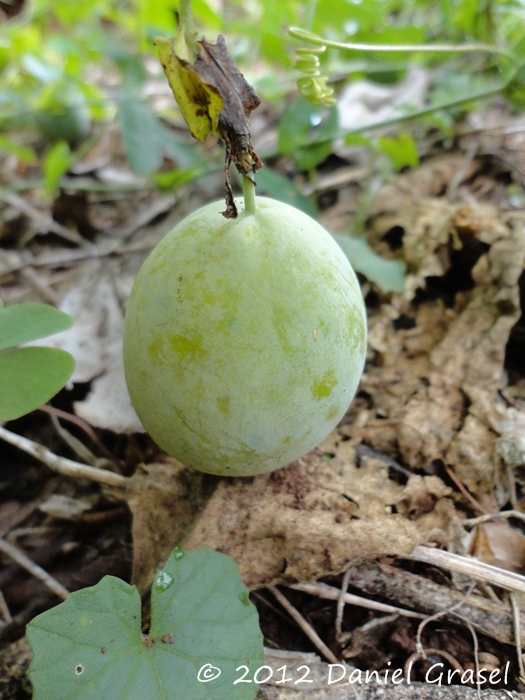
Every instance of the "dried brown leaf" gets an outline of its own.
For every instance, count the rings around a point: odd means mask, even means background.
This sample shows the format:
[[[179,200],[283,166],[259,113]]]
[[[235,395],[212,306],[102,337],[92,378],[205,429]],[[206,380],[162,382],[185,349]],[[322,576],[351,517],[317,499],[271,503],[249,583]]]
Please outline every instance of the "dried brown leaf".
[[[226,218],[237,218],[237,212],[230,180],[230,164],[233,163],[241,174],[249,177],[262,167],[262,163],[253,148],[248,119],[251,112],[260,105],[260,100],[253,89],[240,72],[227,50],[224,37],[220,34],[215,45],[209,43],[204,39],[199,42],[201,49],[195,63],[195,68],[199,75],[206,83],[215,87],[224,100],[224,106],[219,115],[218,126],[226,147],[225,174],[226,196],[227,209],[223,213]]]
[[[435,512],[429,490],[443,495],[449,492],[438,485],[439,479],[407,489],[388,478],[388,466],[379,460],[363,459],[360,467],[356,464],[355,449],[334,431],[321,447],[285,469],[249,480],[222,481],[184,543],[189,549],[210,546],[234,557],[239,565],[245,582],[251,586],[292,579],[305,580],[340,572],[350,564],[390,554],[400,556],[412,550],[416,543],[432,538],[445,541],[447,528],[454,514],[452,506]],[[414,499],[419,503],[424,502],[422,517],[412,514],[412,520],[391,512],[391,506],[411,501],[417,491],[419,495]]]
[[[139,589],[144,594],[150,587],[156,572],[163,564],[171,551],[181,540],[186,531],[190,528],[205,497],[206,490],[202,486],[204,474],[185,468],[175,460],[170,459],[167,463],[143,466],[130,478],[126,493],[126,499],[133,516],[132,530],[134,551],[133,558],[132,581]]]
[[[370,395],[368,414],[365,420],[343,429],[356,443],[361,441],[416,469],[424,468],[435,460],[441,460],[452,466],[457,476],[487,508],[498,508],[496,498],[502,497],[504,475],[497,451],[518,451],[518,422],[510,409],[498,403],[498,391],[504,384],[503,366],[509,333],[520,316],[518,282],[525,260],[525,245],[520,222],[506,225],[493,207],[481,204],[475,211],[440,200],[423,201],[410,208],[377,220],[375,226],[382,231],[396,224],[404,229],[403,246],[409,269],[406,294],[383,304],[378,314],[370,318],[370,342],[376,354],[374,363],[363,377],[361,388]],[[411,320],[396,329],[394,321],[400,317]],[[426,289],[430,277],[437,281],[435,291]]]
[[[481,561],[517,573],[523,573],[525,569],[525,536],[520,532],[512,528],[507,522],[495,521],[490,521],[478,525],[473,532],[469,553]]]

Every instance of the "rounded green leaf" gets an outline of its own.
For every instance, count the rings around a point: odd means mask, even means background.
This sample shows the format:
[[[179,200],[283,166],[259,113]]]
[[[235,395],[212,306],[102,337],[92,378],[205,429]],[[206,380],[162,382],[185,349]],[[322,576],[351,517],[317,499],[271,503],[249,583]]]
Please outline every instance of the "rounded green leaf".
[[[162,571],[158,573],[152,588],[152,623],[148,637],[141,635],[141,602],[136,588],[108,575],[97,585],[71,594],[64,603],[38,616],[28,625],[27,636],[34,653],[29,673],[34,689],[34,700],[134,700],[138,698],[153,700],[254,700],[258,687],[255,682],[233,684],[244,672],[235,670],[243,665],[250,669],[245,679],[251,679],[263,660],[263,647],[256,609],[250,602],[235,562],[227,556],[205,549],[188,553],[176,548]],[[213,680],[205,680],[217,674],[217,668],[221,673]]]
[[[52,306],[36,303],[24,303],[9,306],[0,310],[0,350],[13,347],[58,333],[69,328],[73,325],[73,319],[67,314]]]
[[[38,408],[44,404],[60,391],[71,376],[75,367],[75,362],[70,353],[58,349],[43,347],[42,346],[0,351],[0,419],[6,421],[15,419]]]

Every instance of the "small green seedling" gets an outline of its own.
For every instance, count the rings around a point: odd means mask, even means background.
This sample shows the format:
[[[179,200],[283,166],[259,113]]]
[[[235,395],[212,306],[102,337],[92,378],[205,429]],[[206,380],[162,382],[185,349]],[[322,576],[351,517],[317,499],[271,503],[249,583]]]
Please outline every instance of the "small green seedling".
[[[157,573],[151,592],[151,627],[147,636],[141,632],[141,601],[137,588],[111,576],[105,576],[97,585],[73,593],[60,605],[36,617],[27,627],[27,637],[35,655],[28,673],[34,687],[34,700],[134,700],[138,698],[155,700],[253,700],[258,690],[256,682],[234,682],[243,676],[251,678],[264,661],[263,642],[256,609],[250,601],[236,564],[232,558],[206,548],[191,552],[176,548],[171,554],[163,570]],[[247,666],[251,673],[243,674]]]
[[[35,303],[15,304],[5,308],[0,300],[0,420],[6,421],[15,419],[32,411],[49,401],[65,384],[71,376],[75,367],[75,362],[70,353],[59,349],[44,347],[17,348],[19,345],[46,337],[70,328],[74,320],[68,315],[51,306]]]

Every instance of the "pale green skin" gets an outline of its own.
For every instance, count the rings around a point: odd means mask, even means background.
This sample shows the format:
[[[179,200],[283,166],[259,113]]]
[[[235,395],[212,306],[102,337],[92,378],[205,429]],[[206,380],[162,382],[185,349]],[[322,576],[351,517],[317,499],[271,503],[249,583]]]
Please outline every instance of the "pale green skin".
[[[248,476],[268,472],[289,464],[315,447],[343,417],[357,388],[366,355],[366,315],[359,285],[346,257],[331,236],[314,219],[284,203],[258,196],[256,213],[242,212],[236,220],[227,220],[219,213],[225,204],[217,201],[196,211],[176,226],[153,250],[140,271],[130,297],[124,328],[124,364],[129,393],[139,418],[154,440],[167,452],[186,465],[215,475]]]

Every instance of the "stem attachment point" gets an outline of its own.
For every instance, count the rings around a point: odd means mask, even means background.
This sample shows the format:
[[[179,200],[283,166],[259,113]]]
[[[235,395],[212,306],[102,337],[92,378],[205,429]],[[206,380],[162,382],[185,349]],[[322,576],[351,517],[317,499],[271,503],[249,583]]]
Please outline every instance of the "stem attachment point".
[[[243,174],[242,177],[242,181],[244,200],[244,213],[248,215],[254,214],[256,211],[255,182],[249,177]]]

